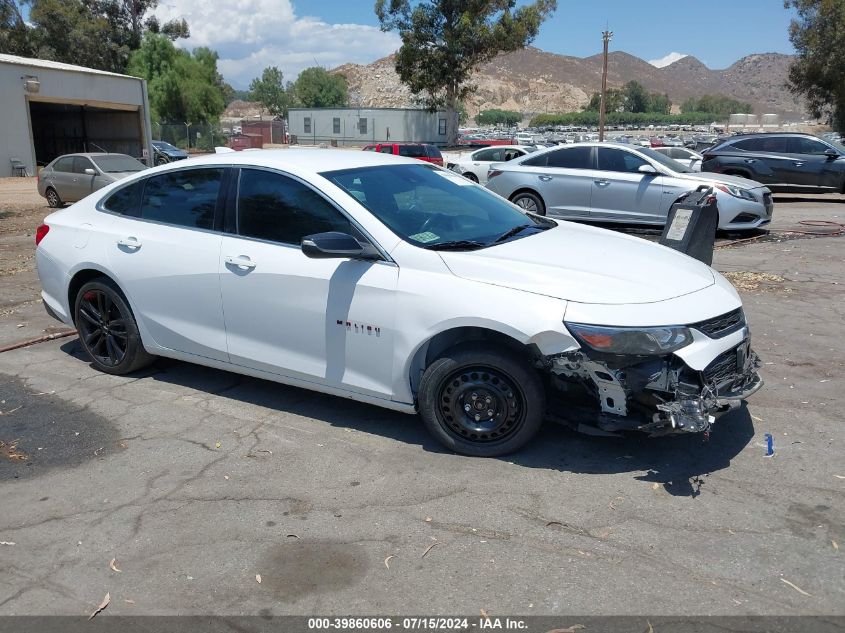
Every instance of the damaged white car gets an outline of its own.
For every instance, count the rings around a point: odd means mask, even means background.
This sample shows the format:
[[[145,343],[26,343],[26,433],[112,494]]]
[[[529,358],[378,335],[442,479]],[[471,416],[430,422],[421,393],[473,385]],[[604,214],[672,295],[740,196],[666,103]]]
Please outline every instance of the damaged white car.
[[[259,377],[411,413],[418,412],[433,435],[450,449],[467,455],[492,456],[514,451],[532,439],[545,419],[558,418],[586,432],[642,431],[654,435],[708,431],[716,416],[737,405],[762,385],[740,300],[733,287],[714,270],[679,253],[635,237],[532,215],[455,173],[413,160],[367,152],[281,150],[212,155],[155,168],[110,186],[47,218],[36,234],[38,268],[47,311],[76,329],[96,368],[116,375],[136,371],[160,355]]]

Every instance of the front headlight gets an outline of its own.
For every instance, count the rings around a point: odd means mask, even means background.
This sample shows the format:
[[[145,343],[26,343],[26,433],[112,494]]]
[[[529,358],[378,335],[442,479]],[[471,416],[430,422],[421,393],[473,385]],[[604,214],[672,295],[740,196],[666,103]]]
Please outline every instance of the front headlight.
[[[692,342],[693,338],[689,328],[682,326],[673,326],[642,328],[612,327],[573,323],[564,323],[576,339],[595,351],[611,354],[628,355],[665,355],[684,347]]]
[[[756,197],[749,191],[738,186],[720,183],[713,186],[717,189],[735,197],[736,197],[752,201],[757,201]]]

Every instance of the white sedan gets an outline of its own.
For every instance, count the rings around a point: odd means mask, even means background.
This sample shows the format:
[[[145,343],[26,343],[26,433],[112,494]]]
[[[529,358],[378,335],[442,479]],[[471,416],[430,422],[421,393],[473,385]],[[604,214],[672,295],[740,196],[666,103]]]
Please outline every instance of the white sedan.
[[[487,173],[490,165],[495,162],[505,162],[528,154],[538,149],[531,145],[499,145],[480,149],[449,162],[449,168],[475,182],[482,184],[487,183]]]
[[[667,146],[663,147],[654,147],[653,150],[664,155],[687,167],[690,171],[700,172],[703,158],[701,154],[685,147]]]
[[[80,343],[96,369],[113,374],[130,374],[163,356],[271,380],[421,416],[429,431],[448,448],[467,455],[492,456],[514,451],[532,438],[550,413],[592,432],[638,430],[653,434],[707,431],[715,416],[737,405],[761,385],[740,300],[732,285],[711,268],[684,255],[639,238],[532,215],[453,172],[415,160],[370,152],[270,150],[205,156],[154,168],[109,186],[50,216],[36,231],[36,259],[47,311],[78,330]]]

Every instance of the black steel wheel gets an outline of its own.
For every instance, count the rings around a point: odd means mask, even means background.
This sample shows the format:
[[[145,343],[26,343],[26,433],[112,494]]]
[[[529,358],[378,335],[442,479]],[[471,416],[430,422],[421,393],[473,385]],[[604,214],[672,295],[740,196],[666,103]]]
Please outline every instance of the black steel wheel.
[[[169,163],[170,162],[167,158],[163,156],[159,156],[156,160],[156,165],[164,165]]]
[[[531,192],[524,191],[516,194],[511,199],[512,202],[523,209],[527,212],[537,215],[546,216],[546,209],[543,200],[537,195]]]
[[[144,350],[134,316],[121,292],[109,278],[100,278],[83,285],[78,292],[75,304],[75,322],[83,348],[90,356],[95,367],[104,372],[118,375],[129,373],[149,364],[155,358]]]
[[[48,187],[45,192],[45,196],[47,200],[49,207],[54,208],[59,208],[63,206],[63,202],[54,188]]]
[[[515,451],[531,439],[539,429],[543,418],[545,397],[542,384],[535,370],[525,361],[509,351],[499,350],[484,344],[470,343],[455,347],[433,362],[426,370],[421,381],[418,399],[421,416],[434,436],[450,449],[463,454],[477,456],[496,456]]]

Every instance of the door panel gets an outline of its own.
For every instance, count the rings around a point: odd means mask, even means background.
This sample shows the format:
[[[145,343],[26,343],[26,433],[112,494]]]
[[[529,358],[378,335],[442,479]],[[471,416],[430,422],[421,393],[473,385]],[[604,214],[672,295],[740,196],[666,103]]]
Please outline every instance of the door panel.
[[[591,218],[637,223],[662,223],[665,219],[669,204],[663,199],[670,197],[664,193],[664,177],[657,174],[645,174],[637,171],[639,165],[648,164],[645,160],[629,151],[614,148],[598,147],[598,170],[592,172],[592,187],[590,213]]]
[[[389,263],[343,259],[313,259],[306,257],[298,247],[227,236],[223,240],[220,274],[229,353],[233,363],[256,369],[384,397],[391,396],[394,306],[399,267]],[[239,263],[248,258],[249,268]]]
[[[580,147],[564,148],[543,154],[522,163],[526,174],[531,173],[526,183],[537,189],[545,202],[548,215],[566,218],[587,216],[590,212],[592,181],[591,147]]]
[[[218,360],[228,360],[220,293],[219,262],[221,234],[135,220],[118,216],[110,228],[108,249],[110,265],[128,296],[136,317],[142,321],[157,344],[167,348]]]
[[[136,316],[144,325],[156,344],[171,349],[217,360],[228,360],[220,291],[219,267],[221,234],[214,232],[219,201],[223,169],[199,168],[180,170],[157,175],[118,190],[103,203],[106,209],[118,213],[109,229],[106,246],[111,267],[129,299]]]

